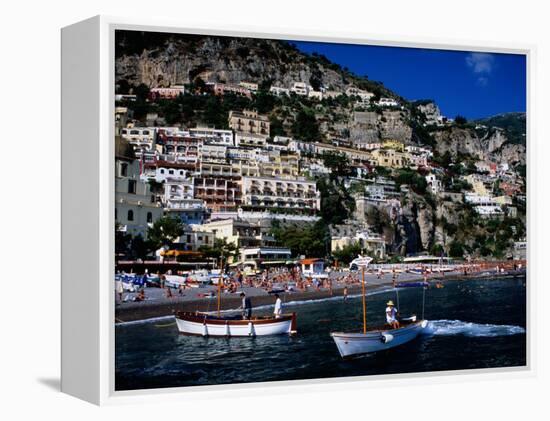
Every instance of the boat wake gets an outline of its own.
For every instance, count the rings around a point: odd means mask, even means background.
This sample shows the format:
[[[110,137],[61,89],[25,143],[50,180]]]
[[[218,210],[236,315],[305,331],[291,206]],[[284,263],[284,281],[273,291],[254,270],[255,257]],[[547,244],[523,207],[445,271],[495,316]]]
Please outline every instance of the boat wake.
[[[175,316],[171,315],[168,315],[170,316],[162,316],[144,319],[138,320],[119,322],[118,321],[115,325],[116,327],[127,326],[142,324],[159,322],[160,321],[173,320]]]
[[[525,329],[519,326],[509,325],[481,324],[456,320],[446,320],[437,320],[429,321],[428,325],[424,331],[424,334],[433,335],[462,335],[470,337],[488,337],[507,336],[525,333]]]

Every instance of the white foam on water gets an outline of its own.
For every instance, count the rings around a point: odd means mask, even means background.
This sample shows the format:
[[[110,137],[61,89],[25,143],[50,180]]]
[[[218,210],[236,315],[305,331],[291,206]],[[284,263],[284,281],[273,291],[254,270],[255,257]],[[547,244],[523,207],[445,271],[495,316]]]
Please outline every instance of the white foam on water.
[[[462,335],[470,337],[488,337],[507,336],[525,333],[525,329],[519,326],[509,325],[483,324],[479,324],[471,322],[466,322],[458,320],[443,320],[437,320],[429,321],[424,333],[435,335]]]

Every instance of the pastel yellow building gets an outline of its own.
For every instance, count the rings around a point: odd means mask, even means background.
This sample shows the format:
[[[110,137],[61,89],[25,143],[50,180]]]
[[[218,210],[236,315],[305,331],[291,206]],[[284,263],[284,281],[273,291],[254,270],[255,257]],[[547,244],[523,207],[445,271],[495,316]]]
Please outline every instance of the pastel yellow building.
[[[292,154],[270,154],[268,162],[259,162],[261,176],[266,177],[271,177],[289,179],[296,178],[299,174],[299,160],[298,155]]]
[[[384,140],[381,147],[389,149],[393,149],[397,151],[404,152],[405,148],[405,147],[404,143],[396,140]]]
[[[379,149],[371,152],[372,158],[372,163],[377,166],[391,168],[402,168],[408,165],[410,160],[408,154],[403,152],[398,151],[393,149]]]
[[[241,111],[230,111],[229,116],[229,127],[238,132],[260,135],[268,137],[270,133],[270,125],[269,118],[265,115],[258,114],[258,111],[248,110]]]

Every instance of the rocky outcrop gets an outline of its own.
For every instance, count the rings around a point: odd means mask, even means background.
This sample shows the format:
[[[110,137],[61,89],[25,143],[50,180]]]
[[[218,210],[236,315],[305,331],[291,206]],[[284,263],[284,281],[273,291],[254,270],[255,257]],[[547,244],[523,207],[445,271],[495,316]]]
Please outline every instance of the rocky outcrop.
[[[388,139],[397,140],[406,143],[410,143],[412,136],[412,129],[406,121],[407,116],[404,111],[384,111],[379,121],[380,139]]]
[[[425,119],[425,124],[430,125],[436,125],[440,123],[441,115],[440,109],[433,101],[422,103],[417,105],[417,109],[424,115]]]
[[[495,129],[479,132],[471,128],[450,127],[445,129],[434,132],[434,136],[438,153],[442,155],[448,152],[453,157],[459,155],[470,155],[482,160],[487,160],[495,162],[507,162],[511,164],[521,163],[525,164],[525,146],[518,144],[514,144],[510,143],[504,130],[500,129]]]
[[[497,162],[507,163],[512,165],[519,164],[526,165],[526,147],[520,144],[516,144],[506,143],[497,151],[493,154]]]
[[[368,111],[357,111],[353,113],[353,117],[349,125],[350,140],[356,145],[378,142],[385,139],[397,140],[406,143],[410,143],[412,138],[412,129],[407,122],[407,115],[405,111],[391,111],[387,110],[382,112]]]
[[[180,38],[169,40],[163,45],[153,49],[145,49],[139,54],[124,54],[117,57],[115,63],[117,80],[124,79],[131,84],[137,85],[142,83],[150,87],[165,86],[190,82],[198,76],[207,82],[224,82],[237,84],[242,81],[261,81],[269,79],[274,86],[290,87],[295,80],[309,82],[312,76],[319,78],[322,84],[335,90],[344,91],[349,82],[342,73],[328,67],[317,61],[305,60],[305,56],[288,44],[270,40],[264,40],[240,38],[208,37],[194,37],[190,39]]]
[[[413,253],[417,253],[430,248],[434,241],[435,228],[434,225],[434,211],[430,204],[426,202],[425,198],[411,191],[410,191],[403,202],[400,214],[397,219],[395,226],[395,233],[393,243],[393,247],[394,251],[402,255]]]
[[[421,244],[423,250],[429,250],[430,247],[434,240],[434,213],[431,207],[424,203],[420,203],[417,210],[417,223],[419,228],[419,232]]]

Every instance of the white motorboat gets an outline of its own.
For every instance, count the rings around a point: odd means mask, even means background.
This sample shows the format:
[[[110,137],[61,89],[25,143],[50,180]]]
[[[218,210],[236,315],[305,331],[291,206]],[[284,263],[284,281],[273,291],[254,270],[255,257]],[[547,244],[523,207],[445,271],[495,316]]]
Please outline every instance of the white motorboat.
[[[399,288],[404,287],[416,287],[421,286],[423,289],[422,319],[418,321],[415,315],[408,318],[399,319],[399,327],[393,329],[389,324],[381,327],[367,329],[366,293],[365,270],[372,259],[359,257],[353,261],[359,264],[357,266],[361,268],[362,280],[362,299],[363,321],[363,332],[331,332],[331,336],[334,340],[340,354],[344,358],[356,355],[372,353],[393,348],[404,344],[416,338],[427,326],[427,321],[423,319],[424,314],[425,288],[427,284],[423,282],[407,283],[399,284]]]
[[[332,332],[331,335],[336,344],[340,355],[344,358],[351,356],[377,352],[393,348],[397,346],[402,345],[416,338],[427,326],[428,322],[424,320],[417,321],[415,315],[408,320],[400,320],[401,328],[395,329],[377,329],[369,330],[365,333],[354,333]]]
[[[245,319],[222,317],[218,317],[202,313],[178,312],[176,315],[176,321],[179,332],[183,334],[205,336],[220,336],[229,337],[233,336],[248,337],[285,334],[292,334],[296,333],[296,313],[284,315],[278,318],[272,317],[256,317],[249,319]]]

